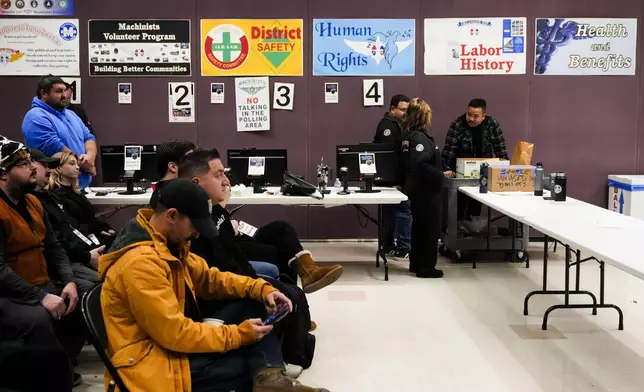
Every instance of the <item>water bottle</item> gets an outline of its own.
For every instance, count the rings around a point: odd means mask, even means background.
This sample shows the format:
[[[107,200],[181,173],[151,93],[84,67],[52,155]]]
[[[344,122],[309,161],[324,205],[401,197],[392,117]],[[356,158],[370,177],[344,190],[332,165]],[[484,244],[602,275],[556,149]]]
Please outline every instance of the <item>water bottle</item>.
[[[488,183],[489,167],[488,163],[484,162],[480,165],[479,186],[479,193],[488,193]]]
[[[562,202],[566,201],[566,189],[567,181],[565,173],[561,172],[556,175],[554,183],[554,202]]]
[[[336,178],[334,182],[334,187],[337,192],[341,192],[343,190],[343,186],[339,178]]]
[[[538,162],[536,166],[535,177],[535,182],[534,195],[537,196],[543,196],[543,190],[544,170],[542,162]]]

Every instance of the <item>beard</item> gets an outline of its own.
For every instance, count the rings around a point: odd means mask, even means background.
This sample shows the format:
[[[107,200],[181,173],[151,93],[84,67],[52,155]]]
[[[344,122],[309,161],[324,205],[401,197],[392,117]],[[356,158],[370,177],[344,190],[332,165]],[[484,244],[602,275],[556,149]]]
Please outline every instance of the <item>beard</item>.
[[[58,111],[63,111],[66,107],[66,102],[62,99],[58,101],[47,100],[47,104],[53,108]]]
[[[27,183],[20,186],[20,189],[23,194],[25,194],[33,192],[37,187],[37,183]]]

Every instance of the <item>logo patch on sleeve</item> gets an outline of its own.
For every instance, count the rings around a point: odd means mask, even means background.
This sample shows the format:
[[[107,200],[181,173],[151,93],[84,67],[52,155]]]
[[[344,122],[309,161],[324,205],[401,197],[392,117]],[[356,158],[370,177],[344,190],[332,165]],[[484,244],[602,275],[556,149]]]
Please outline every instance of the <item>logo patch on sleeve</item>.
[[[416,147],[416,151],[421,152],[425,149],[424,148],[423,144],[418,144]]]
[[[390,136],[391,134],[391,133],[390,129],[385,129],[383,133],[384,136]]]

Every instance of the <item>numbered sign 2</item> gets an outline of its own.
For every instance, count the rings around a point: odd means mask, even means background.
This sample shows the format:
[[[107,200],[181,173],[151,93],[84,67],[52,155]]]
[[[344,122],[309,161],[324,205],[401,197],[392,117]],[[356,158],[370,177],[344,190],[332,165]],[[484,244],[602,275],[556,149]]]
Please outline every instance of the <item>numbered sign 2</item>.
[[[194,95],[195,97],[194,83],[190,82],[171,82],[169,85],[169,122],[195,122],[195,106]]]
[[[81,78],[71,78],[65,77],[63,80],[67,83],[71,85],[72,93],[71,99],[71,103],[76,104],[80,104],[81,102]]]
[[[289,110],[293,110],[294,84],[292,83],[278,83],[274,83],[273,100],[273,109]]]
[[[363,92],[364,106],[384,106],[384,94],[383,79],[377,79],[375,80],[363,80]]]

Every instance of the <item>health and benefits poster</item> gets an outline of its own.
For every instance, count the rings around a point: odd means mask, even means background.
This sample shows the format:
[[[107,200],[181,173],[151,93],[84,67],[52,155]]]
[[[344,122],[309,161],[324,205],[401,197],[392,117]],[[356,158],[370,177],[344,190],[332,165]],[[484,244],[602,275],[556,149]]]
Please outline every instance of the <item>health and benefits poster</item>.
[[[424,62],[424,70],[426,75],[465,75],[482,74],[493,75],[526,74],[526,18],[452,18],[424,19],[424,41],[425,45]]]
[[[73,16],[73,0],[0,0],[0,16],[53,16]]]
[[[413,76],[415,71],[415,19],[313,19],[313,75],[366,76]]]
[[[190,20],[146,20],[89,20],[88,24],[89,38],[89,64],[90,76],[191,76],[191,49],[190,45],[191,37]]]
[[[539,75],[636,75],[637,19],[633,18],[616,19],[612,18],[536,18],[534,74]]]
[[[71,76],[80,75],[79,30],[78,19],[14,19],[2,18],[0,22],[0,75],[40,76],[50,74],[61,76]]]
[[[262,75],[297,76],[303,75],[303,19],[201,19],[201,76],[258,76]]]

